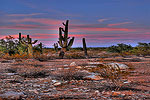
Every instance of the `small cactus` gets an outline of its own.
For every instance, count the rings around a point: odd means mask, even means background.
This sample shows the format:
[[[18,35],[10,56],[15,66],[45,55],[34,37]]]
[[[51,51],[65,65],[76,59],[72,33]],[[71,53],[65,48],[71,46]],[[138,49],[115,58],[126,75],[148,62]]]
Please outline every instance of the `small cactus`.
[[[54,45],[54,49],[57,53],[58,51],[58,43],[54,43],[53,47]]]
[[[23,40],[21,40],[21,43],[27,45],[28,52],[28,56],[31,57],[33,57],[33,49],[32,44],[34,44],[39,40],[34,40],[36,41],[32,42],[32,37],[31,39],[29,35],[27,35],[27,41]]]
[[[85,38],[82,39],[83,45],[83,49],[85,56],[85,58],[88,58],[88,56],[86,44]]]

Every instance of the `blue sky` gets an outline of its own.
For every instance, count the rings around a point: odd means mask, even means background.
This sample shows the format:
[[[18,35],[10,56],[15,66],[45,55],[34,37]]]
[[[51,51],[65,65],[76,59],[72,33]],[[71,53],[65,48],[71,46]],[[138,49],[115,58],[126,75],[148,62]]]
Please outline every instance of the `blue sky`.
[[[130,44],[134,46],[137,45],[137,42],[150,42],[150,0],[62,0],[64,1],[56,0],[0,0],[0,38],[4,38],[5,36],[10,35],[17,37],[19,32],[25,35],[30,34],[32,38],[37,39],[42,42],[48,47],[52,47],[53,43],[58,42],[58,29],[62,24],[65,20],[69,20],[69,32],[70,37],[75,36],[75,42],[73,47],[77,47],[82,46],[81,42],[82,38],[86,38],[88,48],[89,47],[100,47],[114,45],[118,43],[125,43]]]

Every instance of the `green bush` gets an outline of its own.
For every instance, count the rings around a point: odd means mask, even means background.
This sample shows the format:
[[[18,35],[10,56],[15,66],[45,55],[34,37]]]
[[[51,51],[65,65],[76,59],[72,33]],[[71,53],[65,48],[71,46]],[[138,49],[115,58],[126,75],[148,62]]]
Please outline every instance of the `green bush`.
[[[133,54],[138,55],[144,55],[142,56],[150,55],[150,43],[143,43],[139,42],[137,46],[133,48],[133,50],[129,51]]]
[[[107,51],[115,53],[120,53],[127,52],[133,49],[134,48],[130,45],[128,45],[121,43],[122,44],[117,44],[117,46],[114,46],[114,45],[110,47],[107,48]]]

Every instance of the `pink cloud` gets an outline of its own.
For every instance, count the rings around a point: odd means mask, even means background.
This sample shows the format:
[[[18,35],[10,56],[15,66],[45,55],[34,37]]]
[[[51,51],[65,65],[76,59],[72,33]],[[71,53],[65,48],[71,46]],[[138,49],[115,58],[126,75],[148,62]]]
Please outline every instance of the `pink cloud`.
[[[59,34],[54,34],[40,33],[36,33],[32,35],[34,37],[32,38],[42,39],[55,38],[59,38]],[[69,34],[69,37],[74,37],[78,38],[85,37],[87,35],[85,34]]]
[[[90,27],[84,28],[80,27],[76,30],[85,31],[94,31],[92,32],[97,31],[123,31],[128,32],[137,31],[135,29],[121,28],[108,28],[110,27],[98,28]]]
[[[6,16],[17,17],[24,17],[31,16],[40,15],[44,13],[34,13],[30,14],[10,14]]]
[[[35,25],[31,24],[17,24],[15,25],[1,26],[0,25],[0,29],[9,29],[22,30],[30,30],[34,29],[47,30],[57,30],[57,27],[55,26],[47,26],[37,25],[33,24]]]
[[[27,18],[23,19],[20,19],[10,20],[10,22],[20,23],[25,22],[33,22],[42,24],[51,25],[58,25],[62,23],[62,20],[49,19],[43,18]]]
[[[124,22],[120,23],[110,24],[107,25],[110,26],[116,26],[128,24],[132,23],[134,22]]]

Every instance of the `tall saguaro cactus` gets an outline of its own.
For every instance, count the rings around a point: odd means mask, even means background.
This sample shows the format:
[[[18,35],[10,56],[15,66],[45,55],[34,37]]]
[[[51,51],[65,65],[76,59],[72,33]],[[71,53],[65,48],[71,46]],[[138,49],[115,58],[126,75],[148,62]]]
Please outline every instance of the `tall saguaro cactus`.
[[[70,49],[73,44],[74,40],[74,37],[72,37],[72,40],[71,38],[69,42],[69,38],[71,37],[68,37],[68,26],[69,20],[67,20],[65,24],[64,22],[63,24],[65,27],[66,28],[59,27],[59,42],[58,40],[59,45],[63,48],[61,48],[60,57],[63,58],[65,52]],[[64,35],[62,33],[63,31]],[[63,54],[63,55],[62,56],[62,54]]]
[[[86,44],[85,38],[82,39],[83,45],[83,50],[86,58],[88,58],[88,56]]]
[[[27,45],[28,52],[28,56],[31,57],[33,57],[33,49],[32,44],[34,44],[39,40],[34,40],[36,41],[32,42],[32,37],[31,39],[29,35],[27,35],[27,40],[25,41],[26,40],[21,40],[21,43],[25,44],[26,45]]]

